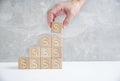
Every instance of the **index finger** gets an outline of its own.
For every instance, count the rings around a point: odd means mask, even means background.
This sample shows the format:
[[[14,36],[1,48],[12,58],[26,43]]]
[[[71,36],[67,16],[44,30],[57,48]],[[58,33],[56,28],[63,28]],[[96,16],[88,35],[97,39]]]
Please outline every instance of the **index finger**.
[[[57,14],[61,9],[61,7],[59,6],[55,6],[55,7],[49,10],[47,14],[47,19],[50,26],[50,28],[53,21],[54,21],[57,15]]]

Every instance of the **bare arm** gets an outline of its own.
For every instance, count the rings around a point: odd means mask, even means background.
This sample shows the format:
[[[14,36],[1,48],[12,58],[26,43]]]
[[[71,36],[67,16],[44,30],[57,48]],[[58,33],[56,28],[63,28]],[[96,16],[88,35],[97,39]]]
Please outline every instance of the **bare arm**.
[[[66,16],[63,22],[64,27],[67,26],[74,17],[78,12],[85,2],[85,0],[70,0],[72,1],[58,3],[58,4],[53,7],[53,8],[48,11],[47,15],[47,19],[50,26],[51,28],[51,23],[54,21],[57,16],[65,15]]]

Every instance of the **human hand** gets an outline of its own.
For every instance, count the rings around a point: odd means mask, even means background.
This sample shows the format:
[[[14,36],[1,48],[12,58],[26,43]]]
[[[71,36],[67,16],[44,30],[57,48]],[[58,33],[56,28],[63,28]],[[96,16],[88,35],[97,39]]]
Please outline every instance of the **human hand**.
[[[63,22],[63,27],[67,26],[74,17],[79,11],[79,10],[85,1],[86,0],[71,0],[73,1],[59,3],[56,5],[51,9],[47,12],[47,19],[50,26],[51,28],[52,23],[58,15],[59,16],[65,15],[66,16]]]

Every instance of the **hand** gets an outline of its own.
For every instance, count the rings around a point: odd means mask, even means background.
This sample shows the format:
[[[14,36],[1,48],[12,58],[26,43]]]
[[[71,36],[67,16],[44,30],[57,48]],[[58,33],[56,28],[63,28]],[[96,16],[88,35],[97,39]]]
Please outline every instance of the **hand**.
[[[53,7],[53,8],[48,11],[47,15],[47,19],[50,26],[50,28],[53,21],[54,21],[57,16],[59,16],[66,15],[66,16],[63,22],[63,27],[67,26],[73,18],[79,11],[79,10],[83,4],[84,2],[84,0],[71,0],[73,1],[59,3]]]

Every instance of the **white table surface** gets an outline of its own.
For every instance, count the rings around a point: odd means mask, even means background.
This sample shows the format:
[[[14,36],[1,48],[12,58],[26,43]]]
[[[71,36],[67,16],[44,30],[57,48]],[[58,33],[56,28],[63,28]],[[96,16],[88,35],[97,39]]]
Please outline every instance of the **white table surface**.
[[[120,81],[120,62],[63,62],[63,69],[61,70],[49,70],[51,69],[47,70],[46,69],[38,70],[40,69],[36,70],[21,70],[17,69],[18,65],[17,63],[0,63],[0,81]]]

